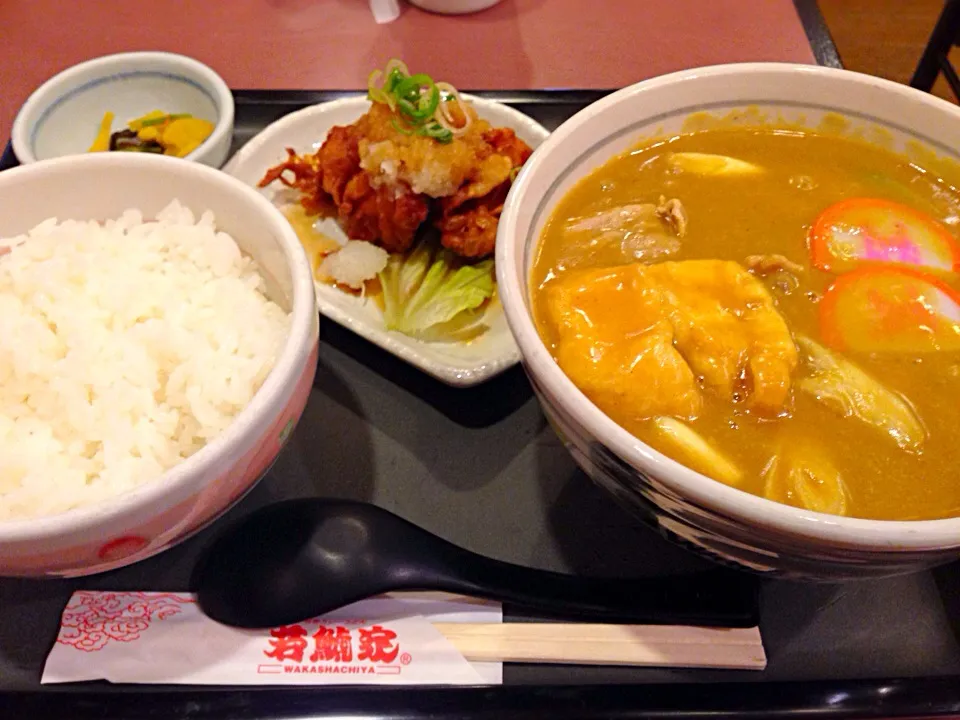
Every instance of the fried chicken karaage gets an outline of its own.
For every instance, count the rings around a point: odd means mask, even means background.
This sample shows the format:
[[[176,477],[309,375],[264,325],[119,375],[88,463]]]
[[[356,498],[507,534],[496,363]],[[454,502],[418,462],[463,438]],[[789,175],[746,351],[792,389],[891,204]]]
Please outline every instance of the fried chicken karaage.
[[[288,148],[288,159],[267,171],[258,186],[263,187],[277,181],[298,191],[301,203],[307,212],[337,217],[348,238],[376,243],[390,252],[403,252],[410,248],[420,227],[429,220],[440,232],[440,244],[466,259],[480,259],[493,254],[498,220],[515,172],[526,162],[533,150],[509,128],[494,128],[463,101],[442,100],[457,106],[448,111],[465,126],[465,131],[444,139],[409,131],[398,119],[398,113],[386,103],[374,102],[368,112],[352,125],[333,127],[322,146],[314,154],[300,155]]]

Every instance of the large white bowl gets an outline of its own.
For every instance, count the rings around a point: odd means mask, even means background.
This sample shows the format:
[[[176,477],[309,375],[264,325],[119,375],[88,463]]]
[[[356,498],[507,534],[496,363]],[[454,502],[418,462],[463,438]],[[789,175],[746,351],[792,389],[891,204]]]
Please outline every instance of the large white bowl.
[[[146,558],[177,543],[221,514],[252,487],[272,463],[304,409],[316,370],[318,327],[312,271],[296,235],[282,214],[257,192],[225,174],[202,165],[169,158],[128,153],[97,153],[40,162],[0,173],[0,238],[23,233],[48,217],[103,220],[119,216],[126,208],[137,208],[150,218],[175,198],[198,214],[207,209],[214,211],[218,228],[234,236],[242,250],[257,262],[265,278],[271,299],[292,313],[292,326],[270,374],[251,402],[219,437],[159,478],[104,503],[78,508],[61,514],[25,520],[0,521],[0,575],[38,576],[43,575],[75,576],[108,570]]]
[[[73,66],[49,79],[33,92],[19,111],[11,130],[11,142],[14,153],[21,164],[87,152],[95,136],[105,112],[115,112],[114,130],[124,127],[128,121],[155,110],[173,113],[188,113],[215,123],[211,135],[184,159],[218,167],[224,163],[231,145],[234,121],[234,102],[232,94],[225,82],[214,70],[192,58],[167,52],[131,52],[98,57]]]
[[[827,113],[840,113],[855,123],[883,128],[898,148],[916,140],[943,155],[955,158],[960,147],[960,108],[929,95],[895,83],[851,72],[803,65],[760,63],[719,66],[674,73],[625,88],[584,109],[558,128],[526,164],[510,194],[499,225],[496,259],[498,285],[506,315],[523,357],[523,363],[548,418],[584,471],[668,536],[697,547],[717,559],[731,561],[761,572],[817,579],[869,577],[906,573],[960,557],[960,518],[910,522],[875,521],[820,514],[773,502],[719,483],[676,462],[637,439],[606,416],[564,375],[537,334],[530,312],[529,274],[542,227],[559,200],[578,180],[646,135],[679,132],[686,117],[702,111],[721,113],[750,106],[814,124]]]

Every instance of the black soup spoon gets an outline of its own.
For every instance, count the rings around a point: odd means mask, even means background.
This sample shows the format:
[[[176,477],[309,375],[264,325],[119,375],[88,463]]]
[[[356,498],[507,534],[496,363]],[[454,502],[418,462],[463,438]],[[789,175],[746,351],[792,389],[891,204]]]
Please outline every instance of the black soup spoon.
[[[756,624],[758,583],[753,576],[723,569],[691,574],[629,580],[580,578],[501,562],[464,550],[383,509],[361,502],[326,499],[298,499],[273,504],[249,516],[217,538],[199,565],[194,584],[202,610],[220,623],[245,628],[267,628],[301,622],[365,598],[396,590],[440,590],[516,604],[551,615],[610,622],[746,627]]]

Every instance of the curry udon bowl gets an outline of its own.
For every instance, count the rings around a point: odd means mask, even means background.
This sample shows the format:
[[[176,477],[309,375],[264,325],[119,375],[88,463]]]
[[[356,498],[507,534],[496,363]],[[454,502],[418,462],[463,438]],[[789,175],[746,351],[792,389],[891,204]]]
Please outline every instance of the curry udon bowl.
[[[198,217],[206,210],[214,212],[216,229],[232,236],[241,252],[254,260],[265,283],[265,296],[289,315],[289,324],[274,350],[272,368],[245,406],[204,446],[154,479],[108,498],[59,513],[0,520],[0,576],[79,576],[117,568],[146,558],[175,545],[217,518],[248,492],[272,464],[304,410],[316,370],[319,331],[311,269],[296,236],[282,214],[255,191],[223,173],[200,164],[133,153],[99,153],[43,161],[0,173],[0,237],[9,238],[27,231],[48,218],[102,221],[119,217],[125,209],[138,208],[149,222],[175,198]]]
[[[765,117],[812,127],[837,115],[898,151],[916,143],[954,161],[960,144],[960,109],[934,97],[891,82],[846,71],[799,65],[761,63],[709,67],[663,76],[622,89],[583,110],[559,127],[526,164],[510,194],[499,225],[496,260],[498,286],[508,321],[521,350],[525,369],[548,419],[585,473],[664,535],[716,559],[764,573],[810,579],[866,578],[911,572],[960,557],[960,518],[909,520],[874,520],[823,513],[776,502],[711,479],[658,451],[613,420],[567,376],[538,332],[534,301],[533,272],[544,227],[565,196],[582,179],[644,138],[681,135],[691,117]],[[861,449],[852,445],[844,451],[856,455]]]

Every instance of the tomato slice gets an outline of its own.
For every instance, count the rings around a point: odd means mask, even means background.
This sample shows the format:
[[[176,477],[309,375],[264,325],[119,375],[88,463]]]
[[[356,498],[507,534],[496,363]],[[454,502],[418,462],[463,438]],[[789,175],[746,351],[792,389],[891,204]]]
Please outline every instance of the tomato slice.
[[[847,272],[867,263],[890,263],[947,272],[960,270],[960,246],[946,226],[930,216],[911,207],[884,199],[868,198],[854,198],[841,201],[830,206],[817,217],[808,234],[812,262],[817,267],[828,272],[841,273]]]
[[[826,291],[820,305],[820,322],[823,341],[834,348],[864,352],[899,353],[923,353],[960,350],[960,293],[936,277],[910,268],[887,266],[871,266],[840,276]]]

